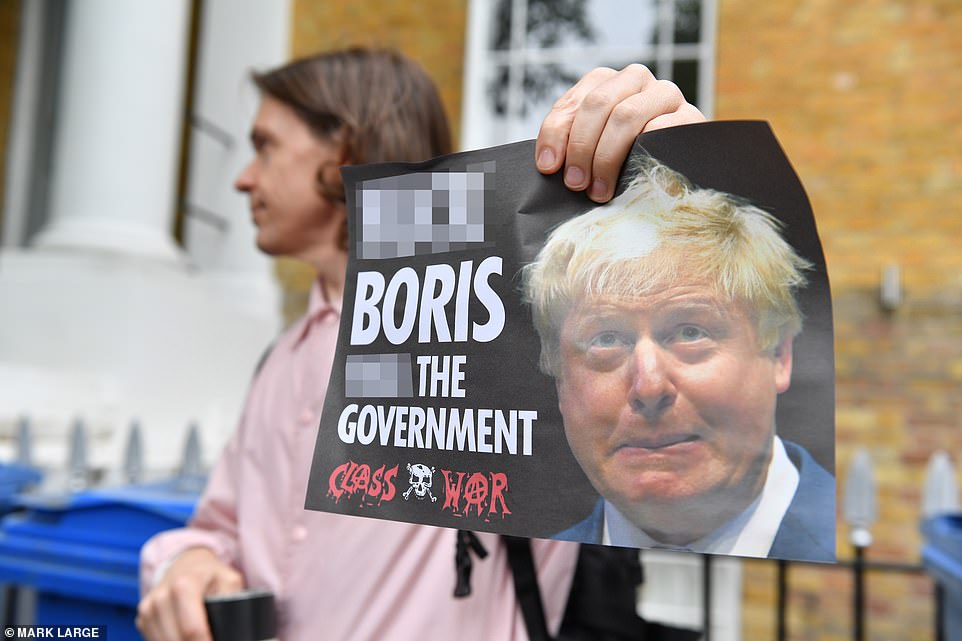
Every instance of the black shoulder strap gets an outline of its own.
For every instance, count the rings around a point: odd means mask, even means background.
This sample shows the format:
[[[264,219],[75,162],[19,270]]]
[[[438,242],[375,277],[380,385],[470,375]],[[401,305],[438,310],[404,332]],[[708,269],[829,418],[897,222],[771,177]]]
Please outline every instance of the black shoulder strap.
[[[516,595],[528,633],[530,641],[552,641],[547,629],[539,586],[529,539],[504,535],[503,536],[513,576]]]
[[[255,367],[252,378],[255,378],[259,374],[271,352],[272,352],[276,342],[276,340],[270,343],[263,351]]]
[[[454,596],[460,598],[468,597],[471,593],[471,576],[473,563],[470,552],[472,551],[481,559],[485,559],[488,553],[474,532],[467,530],[457,530],[455,559],[456,575],[456,584]]]
[[[648,634],[646,621],[638,616],[636,610],[637,589],[644,579],[638,550],[625,548],[596,545],[582,545],[580,550],[562,625],[562,638],[607,640],[624,639],[642,640],[655,638]]]
[[[649,623],[636,614],[637,587],[643,582],[643,572],[637,550],[614,547],[581,544],[575,572],[558,636],[552,639],[547,630],[542,601],[529,540],[503,535],[515,584],[515,593],[531,641],[695,641],[702,636],[699,631],[657,623]]]

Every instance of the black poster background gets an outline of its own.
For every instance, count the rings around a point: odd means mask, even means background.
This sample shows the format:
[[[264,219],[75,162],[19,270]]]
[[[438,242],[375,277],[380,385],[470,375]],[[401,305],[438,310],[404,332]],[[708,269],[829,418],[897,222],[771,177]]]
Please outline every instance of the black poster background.
[[[544,176],[535,170],[533,140],[479,151],[449,155],[419,164],[391,163],[343,168],[351,244],[339,340],[317,440],[306,503],[309,509],[402,521],[546,538],[587,516],[598,497],[571,454],[565,439],[553,381],[538,370],[539,344],[527,307],[521,305],[519,269],[537,255],[549,231],[563,221],[596,207],[585,196],[565,189],[560,175]],[[639,136],[631,154],[646,153],[687,177],[695,186],[733,193],[774,214],[784,224],[783,235],[815,268],[808,273],[809,285],[797,295],[805,319],[802,334],[796,338],[791,389],[777,397],[778,435],[802,445],[829,471],[834,470],[834,370],[832,313],[824,258],[805,190],[766,122],[733,121],[704,123],[661,130]],[[489,279],[505,305],[506,325],[498,338],[488,343],[416,343],[416,333],[406,344],[392,345],[382,335],[371,345],[351,346],[349,342],[358,271],[380,271],[387,280],[402,267],[411,266],[422,276],[426,265],[448,263],[456,269],[463,259],[479,261],[494,255],[504,258],[502,276]],[[464,172],[471,166],[494,160],[496,169],[485,177],[485,247],[392,259],[362,260],[356,254],[356,187],[363,181],[418,172]],[[537,410],[532,456],[386,447],[376,440],[371,445],[343,444],[337,434],[337,422],[343,408],[351,403]],[[417,355],[467,355],[464,398],[345,399],[345,363],[348,355],[410,353],[416,393],[418,377],[414,360]],[[504,472],[509,481],[506,499],[510,514],[461,515],[442,509],[445,495],[442,469],[470,472]],[[393,500],[365,505],[352,496],[335,502],[328,489],[333,470],[348,461],[376,468],[398,466]],[[408,486],[408,463],[435,467],[433,491],[437,501],[401,497]],[[472,295],[471,319],[484,323],[487,312]]]

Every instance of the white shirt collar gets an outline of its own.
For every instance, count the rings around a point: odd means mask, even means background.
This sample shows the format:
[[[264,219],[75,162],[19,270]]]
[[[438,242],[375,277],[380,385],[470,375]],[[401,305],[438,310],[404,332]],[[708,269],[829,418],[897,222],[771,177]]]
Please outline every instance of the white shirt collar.
[[[666,548],[704,553],[759,557],[767,557],[781,522],[791,503],[799,482],[799,473],[789,458],[781,439],[775,436],[773,446],[773,455],[762,492],[743,512],[716,530],[684,547],[663,544],[653,539],[626,519],[615,507],[606,501],[603,540],[604,544],[646,548]]]

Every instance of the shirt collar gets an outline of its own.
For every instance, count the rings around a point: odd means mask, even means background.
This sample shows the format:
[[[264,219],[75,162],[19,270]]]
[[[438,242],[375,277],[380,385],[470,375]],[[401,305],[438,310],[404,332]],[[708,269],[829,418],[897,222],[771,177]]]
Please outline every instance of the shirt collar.
[[[297,338],[294,344],[295,348],[306,338],[314,324],[332,315],[337,323],[339,319],[341,308],[341,300],[334,301],[328,300],[323,278],[318,278],[313,283],[310,292],[307,313],[298,321],[301,325],[296,333]]]
[[[791,503],[799,482],[799,473],[789,458],[780,437],[775,436],[773,444],[773,454],[768,469],[766,480],[761,493],[743,512],[713,532],[685,546],[666,545],[655,540],[636,527],[606,500],[603,543],[648,548],[664,548],[697,552],[759,557],[767,556],[781,522]]]

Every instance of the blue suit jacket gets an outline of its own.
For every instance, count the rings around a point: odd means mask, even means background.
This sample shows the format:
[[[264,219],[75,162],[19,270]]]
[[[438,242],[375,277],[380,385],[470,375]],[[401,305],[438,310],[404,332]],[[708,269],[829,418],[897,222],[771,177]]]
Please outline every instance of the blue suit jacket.
[[[779,558],[832,562],[836,560],[835,545],[835,478],[815,461],[803,447],[787,441],[783,441],[788,456],[799,472],[799,483],[792,501],[779,527],[768,556]],[[586,543],[601,543],[603,538],[604,516],[604,500],[600,498],[589,517],[552,537],[556,539],[575,541]]]

